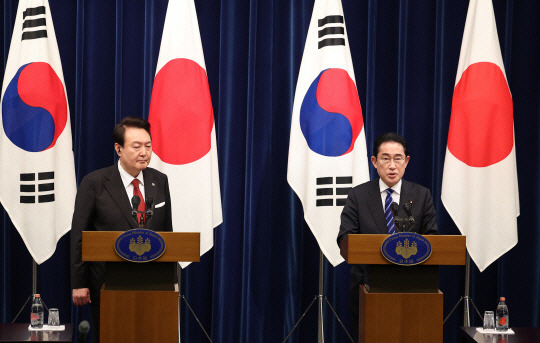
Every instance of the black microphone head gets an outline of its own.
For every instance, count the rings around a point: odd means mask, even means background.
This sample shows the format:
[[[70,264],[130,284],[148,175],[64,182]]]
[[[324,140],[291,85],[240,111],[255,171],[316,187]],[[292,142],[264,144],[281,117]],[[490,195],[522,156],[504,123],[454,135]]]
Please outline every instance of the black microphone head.
[[[146,216],[146,221],[148,221],[153,215],[153,198],[150,196],[149,195],[146,199],[145,206],[146,204],[146,212],[145,210]]]
[[[153,205],[153,198],[150,196],[149,195],[146,199],[146,200],[145,204],[147,209],[152,209]]]
[[[135,195],[134,195],[131,200],[133,209],[135,210],[139,210],[138,209],[140,202],[141,201],[139,196]]]
[[[406,202],[403,206],[403,207],[405,211],[409,217],[412,217],[412,199],[410,202]]]
[[[82,320],[84,321],[81,321],[78,327],[79,333],[82,334],[86,334],[88,333],[90,329],[90,325],[88,321],[86,320]]]
[[[391,209],[393,213],[394,217],[398,216],[399,207],[398,203],[394,202],[391,205]]]

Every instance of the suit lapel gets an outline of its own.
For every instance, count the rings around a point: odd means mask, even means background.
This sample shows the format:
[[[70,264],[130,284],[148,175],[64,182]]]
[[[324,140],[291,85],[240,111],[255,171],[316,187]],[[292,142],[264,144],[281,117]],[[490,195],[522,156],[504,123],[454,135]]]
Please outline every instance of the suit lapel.
[[[130,225],[134,229],[138,227],[138,226],[135,220],[131,215],[132,208],[126,191],[124,187],[118,170],[118,166],[116,164],[110,167],[110,172],[107,176],[107,180],[104,185],[111,197],[120,209],[123,214]]]
[[[401,193],[400,198],[400,209],[403,208],[404,203],[408,202],[412,200],[412,194],[410,186],[410,184],[406,181],[402,179]]]
[[[374,179],[371,183],[369,190],[369,194],[368,205],[379,233],[384,234],[388,233],[388,231],[384,217],[384,211],[382,207],[382,203],[379,186],[379,179]]]

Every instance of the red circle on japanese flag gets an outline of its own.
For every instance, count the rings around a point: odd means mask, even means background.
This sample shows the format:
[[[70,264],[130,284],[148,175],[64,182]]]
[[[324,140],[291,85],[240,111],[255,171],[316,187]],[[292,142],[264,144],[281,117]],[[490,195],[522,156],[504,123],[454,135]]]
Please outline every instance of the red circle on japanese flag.
[[[153,150],[159,157],[163,161],[170,164],[185,164],[193,162],[203,157],[211,150],[211,133],[214,121],[214,117],[206,72],[200,65],[189,59],[178,58],[170,61],[162,67],[155,77],[149,113],[149,121],[151,125],[152,143]]]
[[[495,63],[481,62],[470,65],[464,72],[454,91],[452,103],[452,109],[448,140],[448,149],[459,160],[472,167],[485,167],[501,161],[509,155],[513,147],[514,142],[513,131],[513,109],[512,98],[506,80],[502,71]]]

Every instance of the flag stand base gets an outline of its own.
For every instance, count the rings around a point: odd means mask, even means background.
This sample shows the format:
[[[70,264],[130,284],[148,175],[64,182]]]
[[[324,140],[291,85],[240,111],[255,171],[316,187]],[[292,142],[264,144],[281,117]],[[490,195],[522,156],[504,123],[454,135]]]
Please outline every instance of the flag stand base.
[[[349,337],[350,341],[354,343],[353,339],[345,327],[340,318],[324,294],[324,256],[321,250],[320,252],[319,275],[319,291],[307,308],[303,313],[294,326],[285,338],[283,343],[285,343],[300,323],[306,314],[315,302],[317,299],[318,313],[318,343],[324,343],[324,337],[323,314],[323,299],[327,303],[334,315],[343,329],[347,335]]]
[[[178,318],[178,323],[179,343],[181,342],[180,329],[181,304],[181,300],[183,300],[190,311],[194,317],[202,331],[203,331],[209,342],[213,343],[213,342],[197,316],[188,302],[185,296],[186,295],[181,294],[181,269],[179,265],[180,264],[177,264],[178,286],[179,293],[179,297]]]
[[[34,259],[33,261],[32,274],[32,294],[28,296],[27,300],[24,303],[12,321],[12,323],[16,323],[15,322],[30,300],[37,292],[37,264]],[[42,297],[42,303],[45,309],[48,311],[48,309]]]
[[[456,304],[449,313],[443,321],[443,325],[448,320],[459,305],[462,301],[464,304],[464,312],[463,327],[470,327],[470,307],[469,302],[472,304],[477,313],[482,321],[482,316],[479,311],[474,302],[469,296],[470,276],[470,256],[467,250],[466,257],[466,264],[465,287],[465,295],[460,297],[460,298]]]

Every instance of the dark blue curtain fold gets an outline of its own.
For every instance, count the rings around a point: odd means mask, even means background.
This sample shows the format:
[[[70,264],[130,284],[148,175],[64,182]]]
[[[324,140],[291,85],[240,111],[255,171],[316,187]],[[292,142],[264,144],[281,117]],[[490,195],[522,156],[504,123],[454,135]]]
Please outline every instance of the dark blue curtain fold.
[[[215,229],[213,249],[181,272],[182,292],[215,343],[281,342],[318,293],[319,248],[303,217],[302,205],[286,181],[290,122],[296,84],[314,0],[206,0],[195,1],[215,117],[223,212],[223,223]],[[440,200],[442,175],[454,83],[468,4],[467,0],[408,1],[342,0],[359,96],[362,105],[368,148],[371,152],[373,138],[386,131],[397,131],[407,138],[412,159],[404,177],[432,189],[441,234],[460,234]],[[50,0],[50,4],[62,62],[70,109],[77,178],[116,162],[110,130],[120,118],[130,115],[147,117],[168,0],[76,0]],[[493,0],[504,63],[514,102],[515,135],[521,207],[518,245],[481,273],[472,263],[470,295],[481,311],[495,309],[498,296],[506,296],[511,315],[510,326],[540,326],[540,273],[540,185],[535,158],[540,155],[540,46],[536,38],[540,33],[540,3]],[[31,292],[32,259],[4,210],[0,212],[0,322],[10,322]],[[49,306],[59,307],[62,321],[77,323],[90,315],[88,309],[71,306],[69,278],[69,233],[61,239],[52,258],[38,267],[38,289]],[[351,326],[348,305],[349,266],[344,263],[335,267],[324,261],[324,294],[349,330]],[[464,293],[465,267],[440,267],[440,288],[444,293],[445,316]],[[0,1],[2,40],[0,55],[3,77],[18,1]],[[316,341],[317,334],[317,310],[314,304],[288,342]],[[182,301],[182,341],[203,342],[207,341],[192,314]],[[332,342],[347,342],[347,338],[330,309],[324,305],[325,338]],[[461,305],[444,327],[445,342],[458,342],[458,328],[464,323]],[[28,306],[17,321],[28,322]],[[477,317],[471,312],[472,325],[481,325]]]

